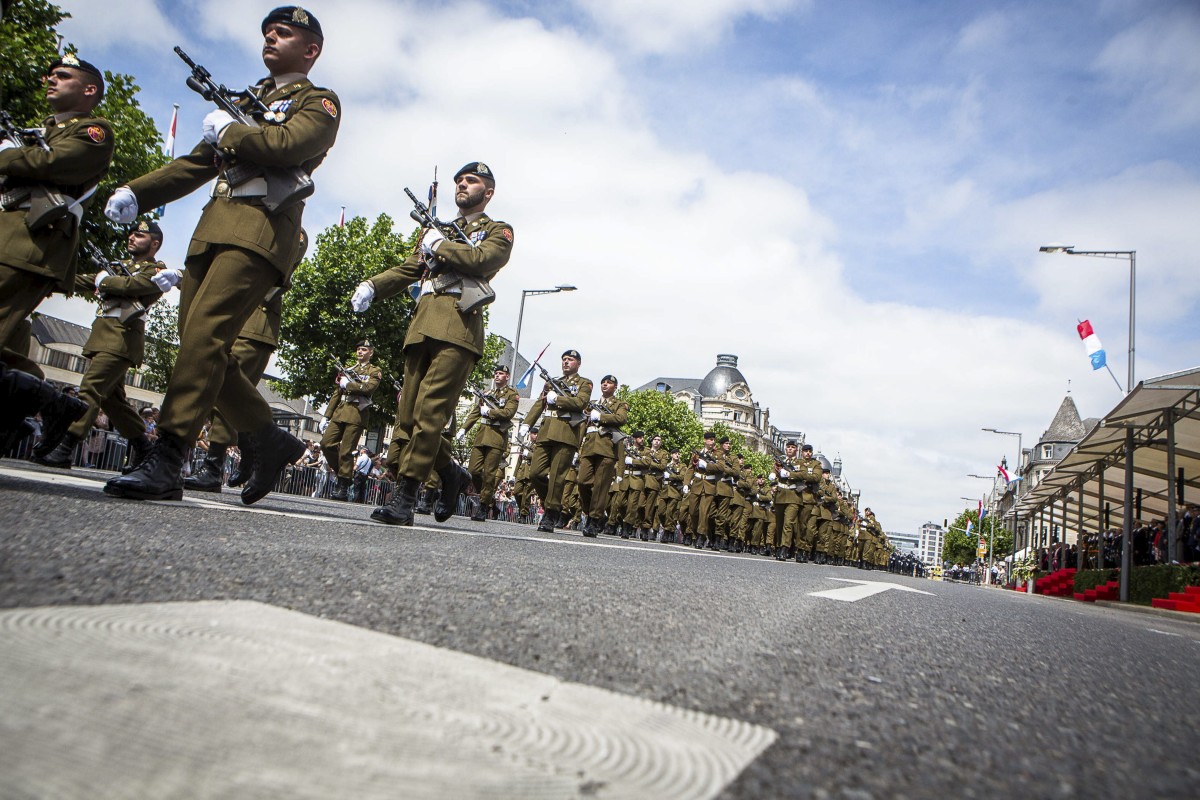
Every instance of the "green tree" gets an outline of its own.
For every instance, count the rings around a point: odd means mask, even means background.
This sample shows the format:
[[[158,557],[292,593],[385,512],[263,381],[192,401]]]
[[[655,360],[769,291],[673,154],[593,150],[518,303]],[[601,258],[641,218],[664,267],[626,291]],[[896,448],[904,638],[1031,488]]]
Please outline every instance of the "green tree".
[[[179,310],[177,305],[161,300],[152,305],[145,314],[146,327],[145,354],[142,370],[149,388],[165,393],[170,377],[175,365],[179,347]]]
[[[731,452],[743,456],[755,475],[762,477],[774,470],[774,459],[769,455],[752,451],[745,445],[745,437],[740,433],[731,429],[723,423],[717,422],[711,427],[718,440],[728,436],[731,442]]]
[[[618,389],[616,396],[629,404],[628,422],[623,429],[628,432],[638,429],[643,430],[648,436],[661,435],[665,449],[679,449],[683,454],[699,448],[702,442],[703,426],[687,404],[677,401],[672,394],[652,390],[632,391],[625,385]]]
[[[383,383],[375,396],[375,407],[385,418],[394,419],[396,406],[393,382],[401,380],[403,357],[402,348],[414,304],[408,293],[374,303],[362,314],[353,313],[348,302],[359,282],[403,261],[415,247],[416,231],[408,237],[393,232],[393,219],[381,213],[372,224],[360,216],[347,221],[345,227],[331,226],[316,236],[314,248],[294,272],[285,299],[277,361],[286,378],[277,383],[276,389],[288,397],[313,396],[319,404],[326,402],[333,392],[335,371],[330,361],[346,364],[353,360],[355,342],[367,337],[375,348],[374,362],[384,371]]]
[[[137,99],[138,88],[132,76],[105,71],[106,96],[95,112],[110,121],[115,139],[114,159],[108,173],[101,182],[83,219],[83,237],[97,244],[111,259],[125,256],[126,231],[112,226],[103,215],[104,202],[116,187],[165,164],[168,158],[162,153],[162,140],[154,123],[140,108]],[[57,25],[70,15],[46,0],[23,0],[10,6],[0,23],[0,103],[18,125],[37,126],[51,112],[45,100],[42,78],[47,68],[59,55]],[[65,43],[63,52],[77,52],[74,45]]]
[[[1012,545],[1012,534],[1004,528],[1002,521],[995,516],[985,516],[982,527],[979,522],[977,509],[966,509],[954,520],[944,538],[942,559],[957,563],[968,564],[975,560],[980,539],[992,547],[995,558],[1001,558],[1011,553]],[[969,537],[965,531],[969,521],[971,525],[971,533]]]

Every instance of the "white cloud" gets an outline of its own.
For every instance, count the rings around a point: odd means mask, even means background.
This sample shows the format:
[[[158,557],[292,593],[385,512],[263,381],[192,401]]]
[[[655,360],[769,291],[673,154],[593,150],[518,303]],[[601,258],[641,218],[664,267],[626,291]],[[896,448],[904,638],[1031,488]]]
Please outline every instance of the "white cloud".
[[[77,44],[84,59],[90,51],[116,46],[127,50],[134,49],[147,51],[160,49],[164,42],[176,42],[181,34],[153,0],[123,0],[118,13],[114,13],[113,3],[85,2],[81,0],[65,0],[58,4],[71,15],[58,28],[66,40]],[[119,72],[124,70],[106,64],[98,64],[101,68]]]
[[[575,0],[575,4],[592,17],[601,28],[620,46],[637,52],[664,53],[700,49],[720,39],[740,17],[751,15],[772,18],[784,11],[808,4],[799,0],[695,0],[686,4],[673,0]]]

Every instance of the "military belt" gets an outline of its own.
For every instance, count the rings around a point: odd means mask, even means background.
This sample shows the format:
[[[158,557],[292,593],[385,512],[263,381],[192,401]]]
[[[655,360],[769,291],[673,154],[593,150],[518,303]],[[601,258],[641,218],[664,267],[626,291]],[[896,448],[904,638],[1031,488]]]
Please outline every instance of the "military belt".
[[[643,475],[643,472],[634,470],[635,471],[630,471],[630,475],[635,477],[639,477]]]
[[[213,188],[212,197],[238,198],[247,197],[265,197],[268,192],[267,180],[263,177],[255,177],[235,186],[225,179],[218,179]]]

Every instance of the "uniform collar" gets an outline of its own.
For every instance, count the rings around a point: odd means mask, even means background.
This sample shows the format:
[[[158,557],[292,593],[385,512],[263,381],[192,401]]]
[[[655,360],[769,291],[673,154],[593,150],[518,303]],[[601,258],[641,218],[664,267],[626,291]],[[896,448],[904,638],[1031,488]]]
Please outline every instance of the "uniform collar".
[[[46,118],[45,123],[48,126],[58,124],[62,124],[72,119],[83,116],[86,112],[75,110],[55,113]]]

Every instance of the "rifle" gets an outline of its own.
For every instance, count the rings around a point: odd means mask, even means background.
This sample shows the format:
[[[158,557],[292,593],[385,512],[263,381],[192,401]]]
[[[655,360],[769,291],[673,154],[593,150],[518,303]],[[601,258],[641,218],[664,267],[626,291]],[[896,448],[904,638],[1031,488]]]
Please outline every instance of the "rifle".
[[[334,358],[330,356],[329,362],[334,368],[337,373],[343,373],[350,377],[353,382],[365,382],[369,380],[369,376],[357,373],[352,367],[347,367],[341,366],[339,362]]]
[[[614,445],[620,444],[624,439],[628,438],[628,434],[615,427],[601,426],[601,432],[609,435]],[[585,411],[598,411],[603,414],[610,414],[614,412],[608,405],[601,401],[590,401],[586,406]]]
[[[273,214],[311,196],[316,188],[311,177],[302,167],[268,167],[247,162],[225,167],[225,176],[231,187],[236,187],[256,177],[265,177],[268,191],[263,198],[263,205]],[[186,79],[187,86],[226,112],[238,123],[253,127],[261,127],[260,123],[238,105],[234,94],[223,85],[216,84],[208,70],[194,62],[180,47],[176,46],[173,51],[191,68],[192,74]],[[251,86],[245,91],[236,96],[248,101],[253,113],[270,114],[271,110],[254,94]]]
[[[106,272],[109,276],[120,277],[132,277],[133,273],[123,264],[118,261],[112,261],[92,241],[83,241],[81,247],[84,256],[98,272]],[[111,302],[115,303],[115,307],[121,307],[122,311],[118,319],[123,323],[144,313],[147,309],[145,305],[136,298],[112,298]]]
[[[547,386],[558,395],[571,395],[570,389],[556,379],[539,363],[535,361],[533,365],[538,371]],[[570,426],[574,427],[581,423],[585,418],[583,412],[570,412],[571,416],[567,421]]]
[[[31,146],[30,142],[48,153],[51,149],[45,140],[43,128],[22,128],[17,126],[7,111],[0,109],[0,134],[17,147]]]
[[[453,270],[425,260],[423,254],[420,259],[430,273],[435,291],[442,293],[457,285],[461,291],[456,306],[461,313],[469,313],[494,301],[495,293],[486,278],[459,274]],[[446,222],[438,220],[431,209],[421,202],[408,187],[403,189],[415,207],[409,215],[425,229],[436,229],[447,239],[454,242],[475,246],[463,230],[454,221]],[[431,200],[436,196],[436,170],[435,179],[431,192]]]
[[[485,393],[473,386],[469,384],[466,387],[478,400],[488,405],[493,410],[499,410],[501,407],[494,396],[490,393]]]

